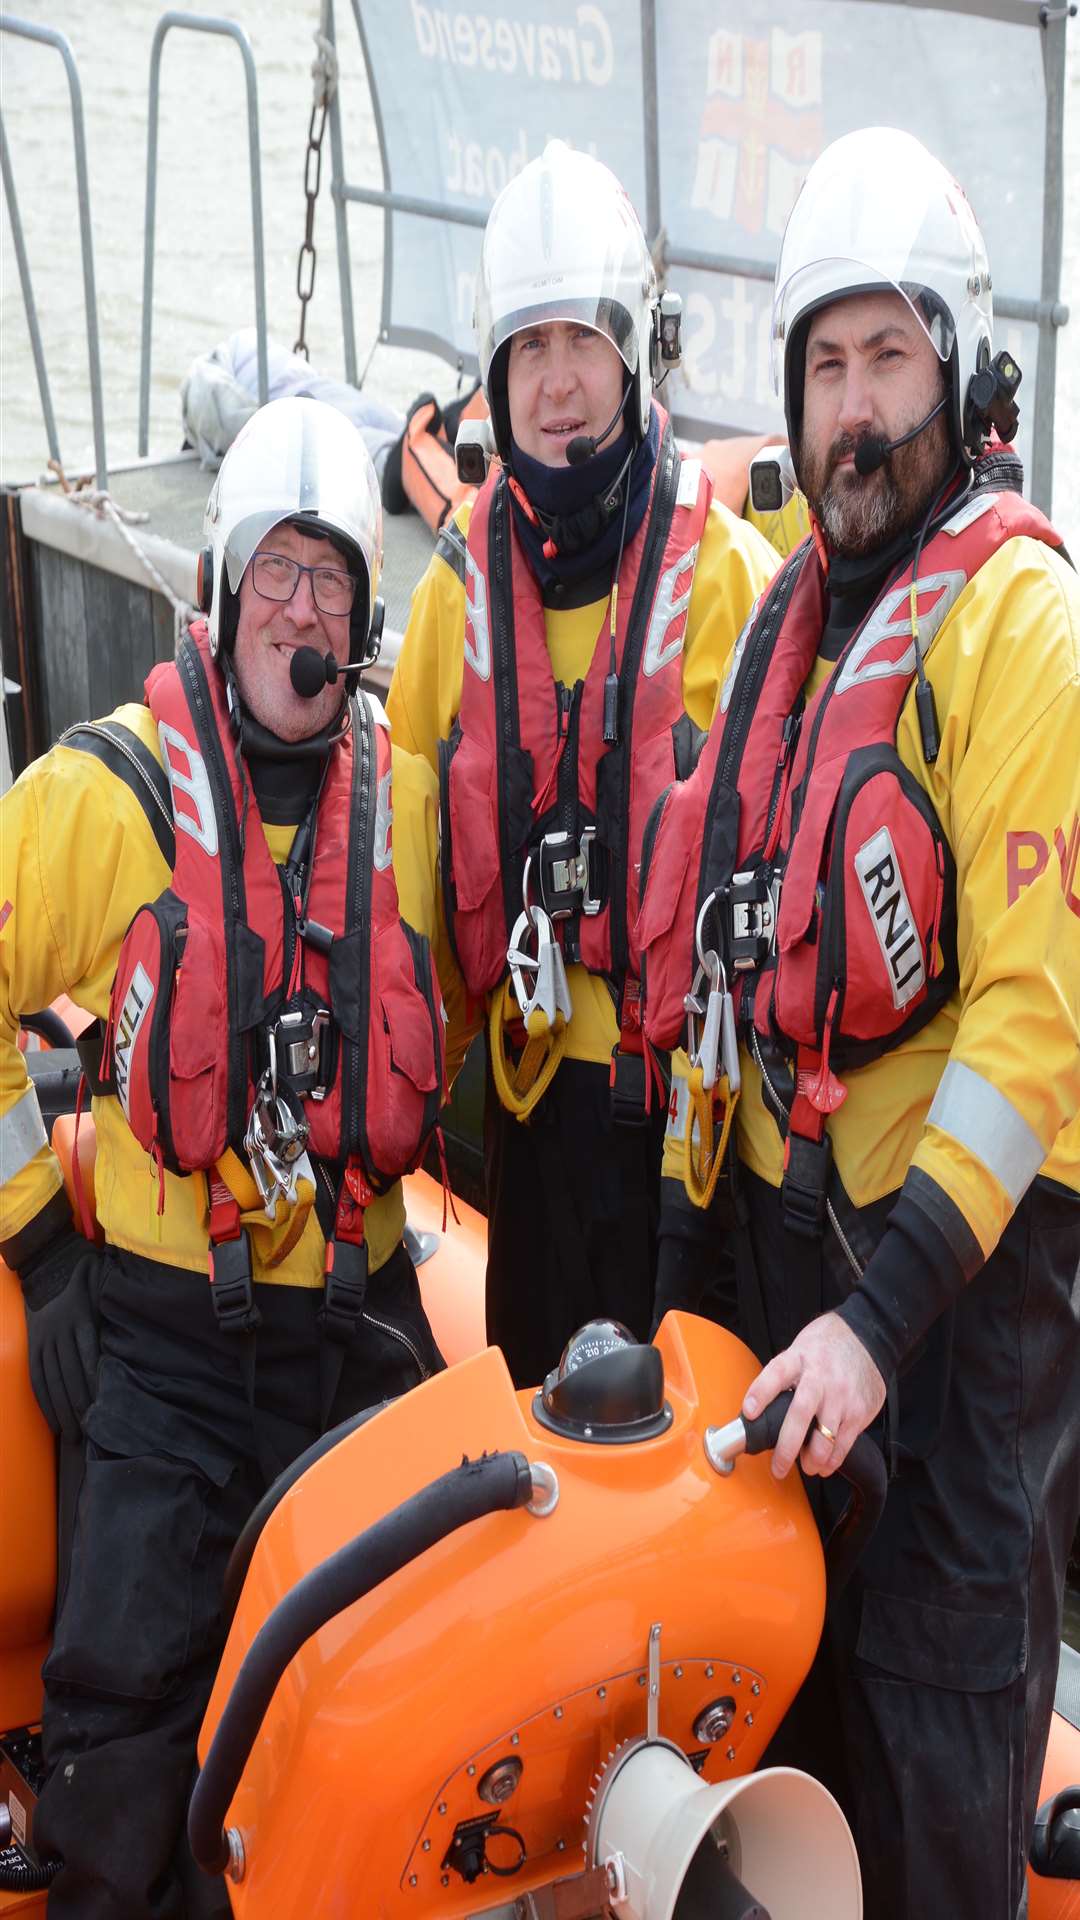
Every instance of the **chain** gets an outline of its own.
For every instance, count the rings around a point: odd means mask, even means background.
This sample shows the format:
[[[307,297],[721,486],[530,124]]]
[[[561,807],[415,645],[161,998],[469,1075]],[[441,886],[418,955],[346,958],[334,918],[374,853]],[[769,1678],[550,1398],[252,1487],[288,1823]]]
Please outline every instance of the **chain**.
[[[325,30],[327,22],[324,8],[323,30],[316,32],[317,55],[312,67],[314,97],[309,126],[304,173],[306,212],[304,237],[299,250],[297,269],[297,293],[300,303],[299,333],[293,347],[294,352],[310,358],[306,337],[307,308],[313,293],[316,273],[316,250],[314,242],[314,222],[316,203],[320,187],[322,148],[328,110],[337,85],[337,62],[335,49]]]

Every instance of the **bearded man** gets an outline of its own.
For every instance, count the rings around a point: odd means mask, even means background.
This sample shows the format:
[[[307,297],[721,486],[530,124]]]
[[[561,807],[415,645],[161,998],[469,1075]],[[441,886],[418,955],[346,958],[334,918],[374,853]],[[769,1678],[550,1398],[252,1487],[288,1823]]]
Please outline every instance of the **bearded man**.
[[[799,1460],[827,1528],[844,1502],[833,1478],[858,1434],[873,1429],[891,1467],[884,1515],[853,1580],[830,1611],[818,1670],[770,1759],[796,1758],[834,1787],[856,1834],[869,1914],[1017,1920],[1054,1691],[1065,1563],[1080,1501],[1080,913],[1068,850],[1080,832],[1080,594],[1056,532],[1019,494],[1015,361],[993,350],[990,274],[981,232],[960,187],[910,135],[874,128],[835,142],[812,167],[784,235],[774,301],[774,367],[813,533],[786,562],[739,639],[700,766],[664,809],[639,922],[649,991],[645,1030],[658,1046],[677,1042],[695,933],[733,982],[740,1057],[717,1076],[719,1106],[736,1106],[731,1162],[743,1223],[736,1249],[742,1322],[765,1365],[743,1401],[751,1418],[792,1388],[772,1465],[780,1478]]]

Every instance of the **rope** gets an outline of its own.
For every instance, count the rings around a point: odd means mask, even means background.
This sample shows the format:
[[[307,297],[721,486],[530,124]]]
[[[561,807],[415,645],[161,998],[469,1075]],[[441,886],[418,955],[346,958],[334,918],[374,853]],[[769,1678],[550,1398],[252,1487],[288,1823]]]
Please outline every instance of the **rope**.
[[[177,595],[130,529],[135,525],[146,524],[150,518],[149,512],[121,508],[108,491],[90,486],[86,480],[71,486],[59,461],[49,460],[48,467],[56,474],[64,494],[70,503],[93,512],[98,518],[111,520],[158,592],[168,601],[174,613],[174,643],[178,645],[183,633],[197,615],[192,605]]]
[[[336,92],[338,80],[338,62],[335,44],[330,36],[331,12],[331,0],[322,0],[320,23],[314,34],[317,51],[311,70],[314,83],[314,105],[318,108],[328,106]]]

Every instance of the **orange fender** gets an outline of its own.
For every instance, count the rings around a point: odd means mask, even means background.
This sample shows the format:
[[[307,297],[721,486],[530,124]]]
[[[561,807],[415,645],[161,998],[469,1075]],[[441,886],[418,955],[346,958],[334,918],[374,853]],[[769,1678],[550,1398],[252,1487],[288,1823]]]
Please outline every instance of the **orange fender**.
[[[432,532],[436,533],[464,500],[475,496],[475,488],[464,485],[458,478],[454,452],[435,430],[441,420],[440,410],[432,397],[415,405],[409,417],[402,445],[401,470],[402,487],[412,505],[422,516]]]

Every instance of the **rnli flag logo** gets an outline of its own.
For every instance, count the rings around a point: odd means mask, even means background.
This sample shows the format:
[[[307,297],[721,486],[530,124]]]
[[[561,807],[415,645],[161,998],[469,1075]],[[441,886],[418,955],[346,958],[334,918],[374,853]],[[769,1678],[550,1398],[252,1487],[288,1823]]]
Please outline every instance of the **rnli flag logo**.
[[[709,36],[705,96],[690,207],[723,223],[732,222],[749,234],[781,233],[806,171],[824,144],[822,63],[822,32],[813,29],[792,35],[775,26],[763,40],[721,27]]]
[[[854,858],[854,865],[884,962],[895,1008],[901,1011],[919,992],[927,980],[924,956],[889,830],[883,827],[860,848]]]

